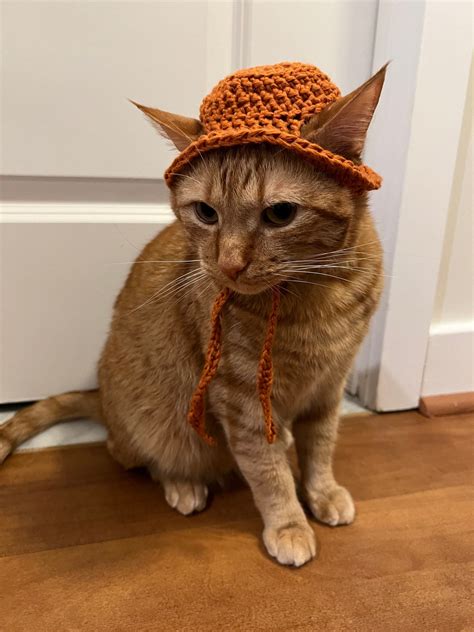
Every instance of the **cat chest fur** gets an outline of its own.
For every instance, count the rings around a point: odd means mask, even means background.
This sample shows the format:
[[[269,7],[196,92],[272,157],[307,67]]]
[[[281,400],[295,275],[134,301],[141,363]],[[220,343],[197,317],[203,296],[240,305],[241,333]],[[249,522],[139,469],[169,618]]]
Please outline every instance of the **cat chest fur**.
[[[352,334],[349,322],[344,318],[339,323],[329,322],[329,315],[313,312],[311,319],[302,311],[285,312],[285,306],[279,321],[272,351],[274,372],[272,399],[274,411],[281,420],[290,421],[303,411],[315,399],[325,392],[328,386],[347,370],[347,350]],[[222,318],[223,334],[222,360],[217,374],[215,387],[220,399],[243,402],[259,416],[256,382],[257,367],[265,332],[265,317],[259,312],[258,303],[255,309],[243,309],[237,305],[230,305]]]

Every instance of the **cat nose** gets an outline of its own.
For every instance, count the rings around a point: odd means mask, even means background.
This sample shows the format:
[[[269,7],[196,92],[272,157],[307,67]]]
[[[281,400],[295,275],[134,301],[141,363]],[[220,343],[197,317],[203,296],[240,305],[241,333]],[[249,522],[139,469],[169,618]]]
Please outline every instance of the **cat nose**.
[[[248,262],[242,259],[231,257],[220,257],[218,263],[219,269],[229,278],[234,281],[236,280],[239,275],[244,269],[247,265]]]
[[[234,281],[236,281],[239,275],[247,264],[242,261],[224,261],[219,263],[219,267],[224,274]]]

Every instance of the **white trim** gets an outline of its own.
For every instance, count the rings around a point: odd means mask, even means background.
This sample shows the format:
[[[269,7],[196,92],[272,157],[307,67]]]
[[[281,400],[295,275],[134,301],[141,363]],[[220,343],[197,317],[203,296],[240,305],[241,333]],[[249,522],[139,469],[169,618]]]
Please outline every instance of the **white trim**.
[[[443,335],[456,334],[468,332],[474,332],[474,320],[470,320],[466,321],[452,321],[437,323],[431,326],[430,331],[430,338],[434,336]]]
[[[386,263],[387,272],[393,275],[363,352],[356,365],[357,389],[363,405],[382,411],[417,408],[420,395],[445,227],[467,90],[472,46],[470,4],[426,2],[410,3],[381,1],[379,10],[374,58],[374,69],[388,59],[394,60],[388,71],[386,91],[369,142],[366,161],[385,177],[384,187],[373,199],[387,254]],[[444,96],[446,82],[451,86],[448,110]]]
[[[382,410],[417,407],[420,397],[439,271],[461,127],[463,120],[472,50],[471,4],[430,3],[426,4],[423,35],[410,141],[393,268],[394,277],[390,289],[390,309],[387,314],[378,380],[376,408]],[[449,112],[444,98],[445,82],[457,88],[449,91]]]
[[[233,19],[232,56],[232,70],[235,71],[247,67],[252,64],[249,62],[251,30],[252,26],[251,22],[252,8],[253,0],[234,0]]]
[[[63,204],[49,203],[45,204],[25,203],[10,203],[1,205],[0,223],[145,223],[166,224],[176,219],[169,205],[165,204],[92,204]]]
[[[365,162],[383,176],[383,184],[380,190],[371,194],[371,206],[385,252],[385,270],[388,276],[392,273],[393,254],[397,243],[397,227],[403,190],[408,148],[410,140],[411,122],[417,78],[418,62],[422,37],[425,2],[409,3],[379,1],[373,54],[372,73],[376,72],[385,62],[390,61],[381,98],[369,131],[365,152]],[[374,409],[385,325],[388,309],[388,302],[391,276],[385,278],[385,289],[379,308],[372,321],[369,332],[357,357],[349,383],[349,391],[358,397],[365,406]]]
[[[207,90],[210,91],[219,81],[233,70],[234,56],[233,47],[230,42],[234,45],[235,39],[235,19],[236,5],[240,3],[235,0],[219,0],[221,1],[210,0],[207,4],[206,65],[206,82]]]
[[[63,422],[52,427],[22,444],[18,447],[18,451],[25,451],[63,445],[87,444],[106,441],[107,435],[107,431],[103,426],[89,420],[78,420],[73,423],[69,422]],[[364,409],[350,399],[345,397],[342,402],[340,414],[342,418],[348,416],[352,417],[367,414],[368,410]],[[7,408],[0,411],[0,426],[8,420],[18,409],[17,405],[12,405]]]
[[[438,395],[474,391],[474,322],[469,323],[450,323],[431,329],[422,384],[422,396]]]
[[[244,62],[244,57],[246,53],[245,22],[245,18],[246,8],[243,0],[234,0],[233,5],[233,25],[232,48],[232,71],[245,67]]]

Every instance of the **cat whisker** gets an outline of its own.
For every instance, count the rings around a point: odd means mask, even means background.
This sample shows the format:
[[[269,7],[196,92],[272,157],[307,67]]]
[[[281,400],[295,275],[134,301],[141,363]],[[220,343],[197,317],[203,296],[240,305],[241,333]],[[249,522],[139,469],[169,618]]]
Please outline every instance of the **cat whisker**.
[[[176,286],[194,276],[202,272],[200,268],[189,271],[182,275],[171,281],[161,288],[144,302],[140,305],[131,310],[128,314],[130,314],[145,306],[154,300],[166,294],[173,289],[176,289]]]
[[[331,255],[335,256],[339,256],[343,253],[346,253],[350,251],[356,251],[361,248],[372,244],[384,241],[385,240],[372,240],[372,241],[359,244],[355,246],[344,248],[318,254],[308,260],[321,260],[326,258]],[[383,255],[374,253],[373,256],[377,257],[381,257]],[[351,253],[355,256],[358,252]],[[303,260],[291,260],[294,261],[305,261]]]
[[[202,294],[203,294],[208,291],[211,287],[213,283],[212,278],[206,286],[205,286],[203,290],[202,289],[197,295],[198,298],[202,296]]]
[[[176,283],[165,292],[163,294],[156,297],[158,299],[169,298],[178,292],[194,282],[205,276],[205,274],[202,270],[198,270],[195,274],[186,276],[187,277],[182,279],[177,283]]]
[[[285,264],[293,267],[301,269],[322,269],[332,267],[345,267],[346,264],[357,262],[357,260],[343,260],[339,261],[320,263],[310,262]]]
[[[387,240],[385,239],[375,239],[377,240],[372,240],[368,242],[363,242],[362,244],[358,244],[354,246],[345,248],[339,249],[325,253],[324,254],[326,255],[335,253],[351,251],[352,250],[356,250],[362,247],[375,244],[378,243],[382,243]]]
[[[128,315],[146,306],[154,301],[155,301],[166,296],[166,294],[177,287],[176,285],[169,287],[167,291],[165,293],[161,290],[157,292],[150,297],[144,302],[140,305],[130,311],[127,315]]]
[[[160,264],[183,263],[193,263],[200,262],[202,259],[190,259],[186,260],[140,260],[124,262],[110,262],[109,265],[120,265],[141,264]]]
[[[381,258],[375,258],[370,256],[368,257],[352,258],[346,259],[342,258],[338,259],[313,260],[289,261],[284,261],[281,263],[288,266],[307,267],[305,266],[318,268],[321,267],[328,267],[333,265],[354,264],[358,265],[360,263],[365,261],[376,264],[376,263],[381,261]]]
[[[308,267],[321,268],[333,266],[343,266],[347,264],[354,264],[358,265],[362,261],[369,261],[373,263],[377,260],[371,257],[361,257],[359,258],[337,259],[318,261],[314,260],[290,261],[282,262],[285,264],[291,266],[304,267]]]
[[[338,269],[350,271],[363,272],[370,273],[374,271],[369,268],[364,268],[347,265],[324,264],[326,265],[315,265],[301,266],[291,267],[291,269],[296,271],[303,272],[309,272],[318,269]],[[379,272],[376,274],[389,278],[394,278],[395,275],[390,275]],[[342,262],[344,264],[348,262]]]
[[[137,263],[142,263],[140,262],[147,263],[192,263],[199,262],[201,261],[200,257],[199,259],[195,259],[173,260],[149,260],[137,261]]]
[[[193,279],[183,287],[179,288],[179,290],[173,295],[177,296],[180,292],[184,291],[181,297],[177,300],[175,304],[178,304],[184,300],[190,293],[194,288],[194,287],[199,285],[209,277],[203,273],[203,275],[195,279]],[[200,292],[198,296],[200,296],[202,292]]]
[[[165,294],[156,298],[155,300],[161,301],[165,300],[168,301],[172,299],[174,300],[179,294],[204,279],[204,275],[200,276],[197,276],[191,279],[187,279],[186,281],[182,283],[178,286],[172,288]],[[177,304],[180,301],[176,301]]]
[[[358,284],[356,280],[352,279],[348,279],[348,278],[330,274],[318,272],[316,271],[312,271],[288,269],[288,270],[283,269],[282,272],[294,272],[302,274],[309,274],[321,276],[328,277],[344,281],[350,283],[354,284]]]
[[[351,271],[365,272],[369,273],[374,271],[373,270],[369,268],[365,268],[350,266],[342,266],[332,265],[334,266],[329,266],[327,267],[336,268],[340,268],[345,269]],[[396,276],[397,275],[393,275],[382,273],[384,272],[377,271],[377,275],[379,275],[388,278],[395,278]]]
[[[340,262],[345,257],[352,257],[351,261],[358,261],[367,259],[374,260],[379,260],[383,258],[383,254],[370,254],[362,252],[358,253],[342,253],[338,255],[324,256],[314,255],[316,256],[305,259],[297,260],[286,260],[286,263],[319,263]]]
[[[294,283],[301,283],[318,286],[326,288],[332,287],[326,284],[318,283],[312,281],[308,281],[291,277],[289,277],[283,274],[282,274],[278,276],[280,276],[286,281]]]
[[[141,252],[143,248],[144,247],[139,247],[128,239],[128,238],[119,227],[118,223],[114,223],[113,225],[120,234],[123,239],[135,250],[139,252]]]

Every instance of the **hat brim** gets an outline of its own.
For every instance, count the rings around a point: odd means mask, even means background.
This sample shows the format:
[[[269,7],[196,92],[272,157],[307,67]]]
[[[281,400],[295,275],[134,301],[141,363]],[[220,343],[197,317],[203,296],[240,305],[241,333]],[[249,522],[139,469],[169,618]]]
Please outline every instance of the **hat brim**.
[[[191,161],[205,152],[215,149],[239,145],[268,143],[280,146],[296,154],[315,165],[321,171],[334,178],[342,184],[358,192],[377,189],[381,186],[382,178],[366,165],[357,164],[342,156],[333,153],[301,137],[273,128],[227,130],[220,132],[212,132],[202,136],[192,143],[177,157],[166,171],[164,175],[167,185],[171,186],[176,175]]]

